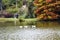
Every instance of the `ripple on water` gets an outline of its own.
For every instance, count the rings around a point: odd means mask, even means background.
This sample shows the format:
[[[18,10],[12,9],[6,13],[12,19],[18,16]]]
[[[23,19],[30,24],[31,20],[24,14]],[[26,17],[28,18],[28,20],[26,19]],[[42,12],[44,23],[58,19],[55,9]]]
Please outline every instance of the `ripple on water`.
[[[0,40],[60,40],[60,35],[59,37],[60,33],[58,36],[58,34],[56,31],[49,29],[38,29],[34,28],[36,29],[32,28],[23,29],[25,28],[21,29],[20,30],[18,26],[18,28],[14,27],[11,27],[8,31],[6,31],[8,28],[3,30],[6,30],[4,31],[1,30],[3,29],[0,30],[2,33],[0,35]],[[12,29],[11,30],[11,28],[12,28]],[[15,31],[15,29],[16,29],[16,30]],[[12,31],[12,32],[11,33],[11,31]]]

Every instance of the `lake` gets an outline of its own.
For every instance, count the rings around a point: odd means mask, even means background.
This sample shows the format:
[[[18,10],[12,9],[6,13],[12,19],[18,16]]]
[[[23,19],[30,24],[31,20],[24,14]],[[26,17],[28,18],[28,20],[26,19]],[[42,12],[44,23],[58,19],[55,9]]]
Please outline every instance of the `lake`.
[[[23,27],[24,28],[20,28],[21,23],[20,25],[20,23],[17,23],[15,26],[14,22],[10,22],[0,23],[0,40],[60,40],[60,22],[55,22],[57,21],[53,22],[48,21],[50,22],[40,21],[42,22],[38,22],[34,23],[36,22],[30,24],[30,23],[25,25],[25,21],[24,23],[23,21],[24,25],[23,23],[22,25],[26,26],[29,25],[27,28]],[[31,25],[37,26],[35,27],[33,27],[32,29]]]

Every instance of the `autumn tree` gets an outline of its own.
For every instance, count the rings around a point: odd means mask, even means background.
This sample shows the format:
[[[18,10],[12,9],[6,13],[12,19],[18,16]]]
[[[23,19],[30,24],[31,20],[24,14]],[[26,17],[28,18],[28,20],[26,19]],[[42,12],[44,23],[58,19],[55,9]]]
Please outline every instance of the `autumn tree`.
[[[60,7],[60,3],[59,3],[60,1],[56,1],[56,0],[36,0],[34,2],[35,7],[37,7],[34,12],[37,16],[38,19],[40,20],[40,19],[46,20],[46,19],[58,19],[58,17],[60,17],[60,15],[58,15],[58,13],[54,12],[59,9],[58,8]],[[55,10],[55,9],[57,9]],[[60,10],[60,9],[59,10]]]

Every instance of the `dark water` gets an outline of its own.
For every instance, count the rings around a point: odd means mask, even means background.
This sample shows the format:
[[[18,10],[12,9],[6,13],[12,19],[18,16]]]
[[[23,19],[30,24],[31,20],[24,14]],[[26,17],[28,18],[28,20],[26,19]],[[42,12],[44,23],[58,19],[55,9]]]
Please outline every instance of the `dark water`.
[[[15,22],[17,23],[13,22],[8,22],[10,21],[6,22],[0,22],[0,27],[3,26],[22,26],[26,25],[24,26],[31,25],[36,25],[38,27],[36,28],[43,27],[60,27],[60,22],[58,21],[47,21],[49,22],[44,21],[32,22]]]
[[[22,23],[18,22],[17,23],[13,22],[0,22],[0,29],[2,27],[6,28],[7,27],[12,29],[14,29],[10,27],[14,27],[19,28],[15,26],[29,26],[31,29],[32,27],[30,26],[33,26],[33,25],[37,27],[35,28],[39,28],[46,29],[50,28],[55,30],[56,29],[60,29],[60,22],[56,21],[53,22],[49,21],[48,22],[44,21],[39,21],[41,22],[20,22]]]
[[[56,26],[56,28],[60,27],[60,22],[56,21],[52,22],[50,21],[48,22],[37,22],[36,24],[39,29],[40,27],[47,28],[55,28]]]

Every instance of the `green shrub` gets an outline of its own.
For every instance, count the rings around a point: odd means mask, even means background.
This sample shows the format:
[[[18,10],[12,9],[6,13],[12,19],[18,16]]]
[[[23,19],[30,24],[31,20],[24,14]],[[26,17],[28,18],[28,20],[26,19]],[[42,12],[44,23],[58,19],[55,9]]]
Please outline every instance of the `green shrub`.
[[[14,13],[18,12],[19,8],[9,8],[5,10],[10,13]]]

